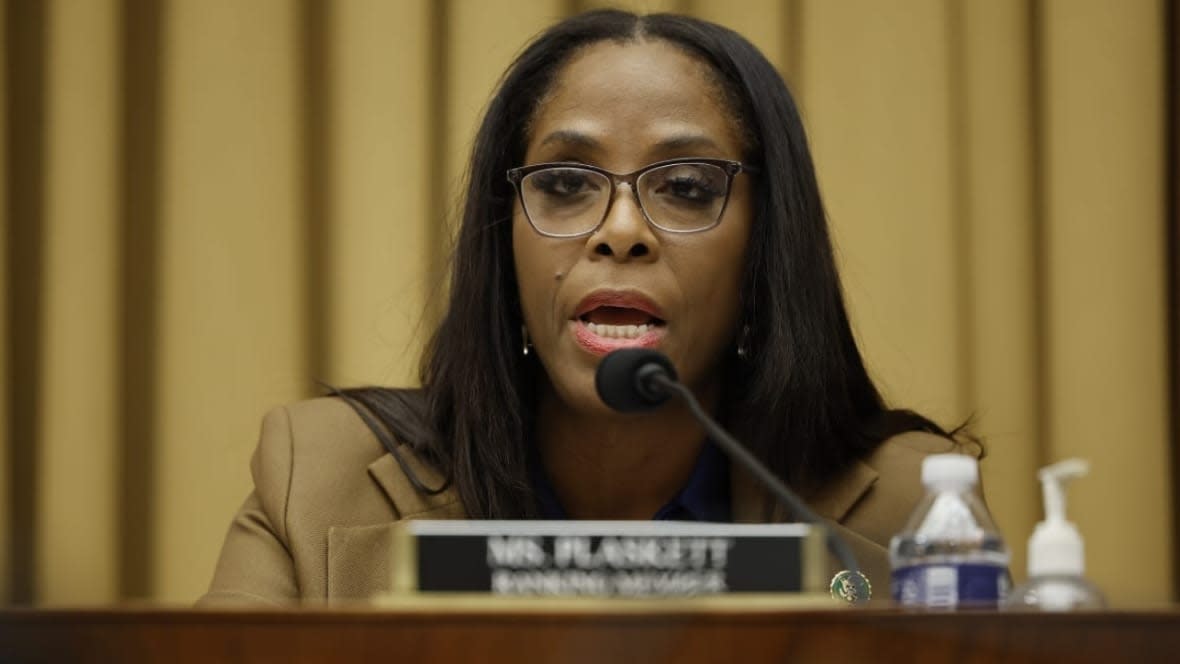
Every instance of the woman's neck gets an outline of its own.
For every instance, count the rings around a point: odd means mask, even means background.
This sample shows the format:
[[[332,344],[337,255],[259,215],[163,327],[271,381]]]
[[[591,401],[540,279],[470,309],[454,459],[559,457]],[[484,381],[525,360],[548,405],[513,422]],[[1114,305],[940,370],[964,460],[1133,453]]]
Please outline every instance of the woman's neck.
[[[536,435],[544,469],[567,515],[574,519],[649,519],[684,487],[693,470],[705,438],[704,431],[680,402],[671,403],[651,413],[632,415],[589,413],[575,410],[559,400],[552,391],[543,389],[538,404]],[[716,398],[710,394],[703,405],[710,410]]]

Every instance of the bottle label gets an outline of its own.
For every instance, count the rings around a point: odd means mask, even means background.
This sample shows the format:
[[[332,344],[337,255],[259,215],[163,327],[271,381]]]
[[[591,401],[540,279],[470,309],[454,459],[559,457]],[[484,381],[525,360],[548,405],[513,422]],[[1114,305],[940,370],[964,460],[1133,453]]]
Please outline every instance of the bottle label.
[[[989,564],[958,563],[954,564],[926,564],[897,568],[892,575],[892,595],[894,600],[903,606],[933,608],[995,608],[1007,593],[1008,579],[1006,567]]]

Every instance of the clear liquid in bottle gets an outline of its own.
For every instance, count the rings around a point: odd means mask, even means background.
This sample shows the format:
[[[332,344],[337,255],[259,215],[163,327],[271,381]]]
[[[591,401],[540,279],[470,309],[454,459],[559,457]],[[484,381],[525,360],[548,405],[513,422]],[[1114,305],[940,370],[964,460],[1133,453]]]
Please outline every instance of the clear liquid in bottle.
[[[932,609],[995,608],[1006,598],[1009,582],[1009,552],[987,509],[975,490],[978,479],[978,465],[974,458],[956,454],[928,456],[924,461],[922,475],[927,491],[901,532],[891,540],[892,597],[900,606]]]

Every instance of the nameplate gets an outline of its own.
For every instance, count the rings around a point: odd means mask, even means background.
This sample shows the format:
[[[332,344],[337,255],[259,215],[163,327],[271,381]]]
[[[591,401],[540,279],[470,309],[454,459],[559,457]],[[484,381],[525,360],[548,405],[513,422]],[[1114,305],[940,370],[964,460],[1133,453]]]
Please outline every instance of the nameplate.
[[[514,596],[676,597],[744,593],[812,593],[824,589],[822,534],[807,524],[714,524],[689,522],[587,521],[407,521],[399,524],[394,536],[393,589],[395,593],[457,593]]]

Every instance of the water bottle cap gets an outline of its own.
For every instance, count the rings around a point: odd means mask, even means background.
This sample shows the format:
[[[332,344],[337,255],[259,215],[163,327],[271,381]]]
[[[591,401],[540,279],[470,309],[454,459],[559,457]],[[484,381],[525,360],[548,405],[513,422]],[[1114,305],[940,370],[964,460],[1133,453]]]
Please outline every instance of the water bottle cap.
[[[972,487],[978,483],[978,463],[974,457],[952,453],[950,454],[940,454],[927,456],[923,461],[921,475],[923,485],[929,488],[946,486],[961,487]]]

